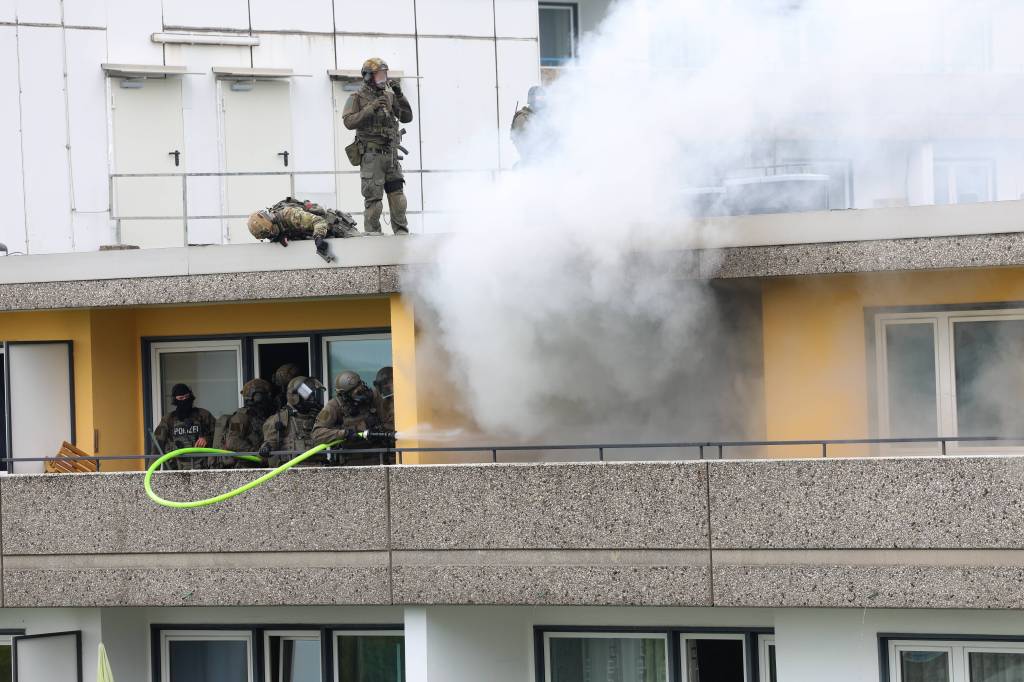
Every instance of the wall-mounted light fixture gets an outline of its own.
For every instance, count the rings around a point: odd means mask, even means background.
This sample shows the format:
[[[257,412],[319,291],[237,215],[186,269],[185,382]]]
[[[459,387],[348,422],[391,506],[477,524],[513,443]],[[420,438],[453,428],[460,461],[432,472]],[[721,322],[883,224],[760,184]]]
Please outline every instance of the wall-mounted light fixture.
[[[231,34],[189,33],[171,33],[161,32],[152,34],[151,38],[153,42],[163,44],[187,44],[210,45],[257,46],[261,43],[258,36]]]
[[[230,82],[230,90],[237,92],[248,92],[253,90],[255,85],[255,80],[234,80]]]
[[[123,89],[141,89],[144,87],[145,79],[139,78],[127,78],[120,80],[119,87]]]

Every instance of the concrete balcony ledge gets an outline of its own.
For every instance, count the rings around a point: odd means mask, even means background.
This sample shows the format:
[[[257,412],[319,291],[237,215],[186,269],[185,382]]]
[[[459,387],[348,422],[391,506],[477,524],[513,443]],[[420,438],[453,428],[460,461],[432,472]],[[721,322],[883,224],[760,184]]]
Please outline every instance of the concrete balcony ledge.
[[[144,496],[141,473],[0,477],[3,607],[58,607],[174,605],[452,604],[733,606],[752,607],[1023,608],[1019,585],[1024,576],[1024,457],[957,457],[687,462],[420,466],[296,470],[224,504],[192,511],[157,507]],[[169,472],[156,477],[156,489],[171,499],[197,499],[241,484],[254,472]]]
[[[0,311],[185,304],[377,295],[401,292],[400,270],[435,262],[437,250],[449,239],[473,239],[473,235],[416,235],[407,237],[368,237],[330,240],[338,261],[328,265],[316,256],[311,242],[293,242],[287,249],[274,244],[217,245],[123,251],[0,257]],[[678,252],[681,276],[708,279],[748,278],[866,272],[975,268],[1024,265],[1024,201],[1001,201],[957,206],[924,206],[714,218],[664,231],[656,248]]]

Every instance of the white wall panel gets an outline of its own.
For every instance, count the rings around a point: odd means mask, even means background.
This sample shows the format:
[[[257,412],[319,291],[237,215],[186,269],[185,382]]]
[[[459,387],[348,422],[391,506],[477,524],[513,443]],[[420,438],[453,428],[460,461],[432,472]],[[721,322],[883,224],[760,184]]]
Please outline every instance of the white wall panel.
[[[249,0],[252,27],[254,31],[265,30],[279,31],[284,30],[332,33],[334,29],[333,10],[331,0],[291,0],[285,3],[278,0]]]
[[[108,208],[108,113],[106,79],[97,65],[106,60],[106,41],[103,32],[91,30],[69,30],[65,32],[68,75],[68,104],[72,113],[69,119],[73,197],[73,207],[76,212],[105,212]]]
[[[537,38],[539,34],[539,16],[537,0],[495,0],[495,13],[497,37]]]
[[[11,251],[24,251],[25,241],[24,206],[20,128],[17,40],[15,27],[0,26],[0,100],[8,104],[0,108],[0,156],[0,206],[4,207],[6,215],[0,222],[0,241],[6,244]]]
[[[152,42],[151,35],[163,30],[160,0],[107,0],[107,32],[109,61],[115,63],[163,64],[163,46]]]
[[[17,0],[17,18],[20,23],[48,23],[59,24],[61,21],[61,11],[60,0]]]
[[[222,170],[222,136],[218,98],[217,83],[211,72],[212,66],[228,66],[247,67],[251,65],[250,50],[246,47],[214,46],[170,46],[166,48],[167,63],[188,66],[189,70],[203,74],[182,77],[182,111],[184,130],[184,153],[181,171],[197,173],[215,173]],[[204,177],[188,179],[188,215],[220,215],[226,213],[221,179]],[[193,244],[220,243],[223,231],[221,221],[190,221],[188,225],[188,242]]]
[[[163,24],[169,26],[241,29],[249,29],[249,21],[247,0],[165,0],[163,4]]]
[[[68,165],[64,91],[62,29],[27,27],[19,27],[19,42],[23,115],[22,122],[24,158],[26,215],[29,235],[29,249],[31,253],[58,252],[71,250],[70,186]]]
[[[0,0],[0,22],[14,22],[16,19],[16,0]]]
[[[413,34],[415,25],[414,4],[413,0],[377,0],[373,3],[362,0],[334,0],[335,10],[335,24],[337,32],[346,33],[365,32],[370,33]]]
[[[72,217],[74,240],[74,247],[76,251],[96,251],[102,245],[115,243],[114,226],[107,211],[95,213],[75,212]]]
[[[64,22],[67,26],[107,27],[107,0],[63,0]]]
[[[485,0],[417,0],[416,7],[419,35],[449,35],[494,36],[494,18],[492,3]]]
[[[534,41],[512,41],[498,40],[499,116],[499,140],[501,147],[501,164],[504,169],[515,165],[518,156],[511,141],[510,132],[511,122],[517,108],[526,104],[530,87],[539,84],[539,58],[538,43]]]
[[[480,40],[427,38],[420,40],[421,98],[423,141],[423,169],[488,169],[498,167],[498,140],[494,42]],[[425,197],[429,206],[429,193],[425,191]]]
[[[311,74],[311,77],[296,77],[291,80],[290,97],[292,126],[289,169],[300,171],[334,171],[333,130],[333,106],[332,85],[325,72],[334,66],[333,36],[292,35],[263,35],[260,46],[254,50],[254,64],[258,67],[290,67],[300,74]],[[296,176],[295,192],[301,197],[324,202],[331,206],[336,205],[334,176],[330,174]]]

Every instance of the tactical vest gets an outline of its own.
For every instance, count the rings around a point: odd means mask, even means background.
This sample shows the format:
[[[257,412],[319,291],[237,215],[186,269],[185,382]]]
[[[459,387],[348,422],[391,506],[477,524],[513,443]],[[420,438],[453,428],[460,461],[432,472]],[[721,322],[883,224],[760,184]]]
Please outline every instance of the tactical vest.
[[[361,125],[357,130],[355,139],[360,142],[381,146],[394,147],[399,144],[400,130],[399,122],[392,112],[395,102],[395,96],[390,89],[378,91],[365,84],[362,89],[353,94],[357,101],[357,109],[360,110],[372,102],[381,94],[388,98],[389,106],[387,110],[375,110],[366,122]]]

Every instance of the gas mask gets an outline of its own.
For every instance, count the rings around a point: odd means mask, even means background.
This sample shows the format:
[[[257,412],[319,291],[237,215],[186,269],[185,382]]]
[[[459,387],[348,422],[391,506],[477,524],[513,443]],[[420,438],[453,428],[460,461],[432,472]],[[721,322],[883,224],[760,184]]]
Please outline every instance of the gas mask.
[[[374,87],[380,90],[384,90],[387,86],[388,80],[388,71],[384,68],[373,73],[372,80]]]
[[[296,387],[296,392],[300,398],[300,402],[296,409],[302,412],[306,412],[319,409],[320,405],[319,398],[319,392],[325,389],[314,380],[310,379]]]

